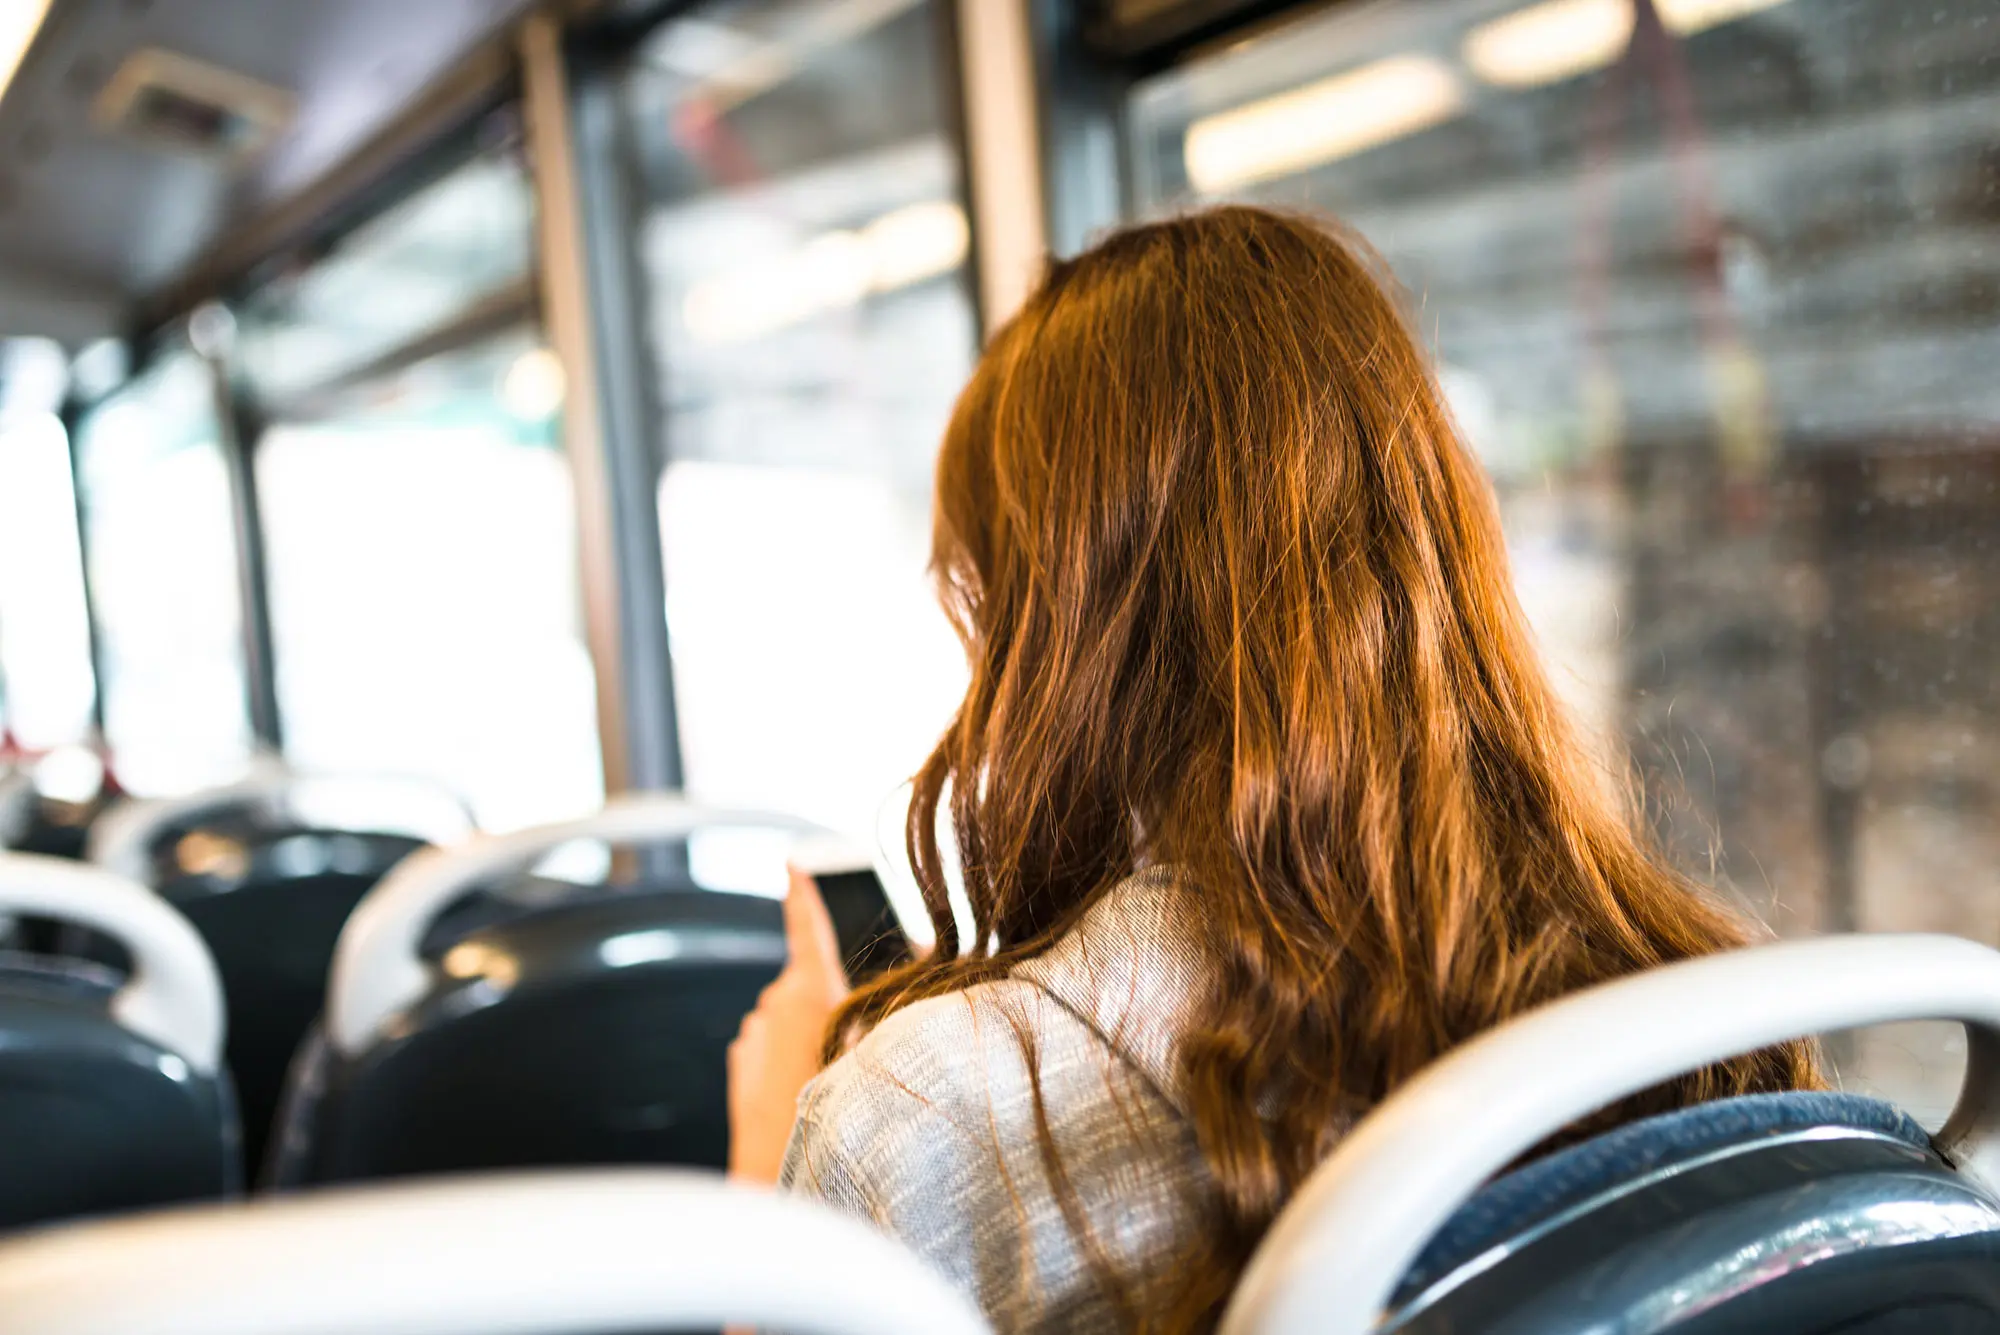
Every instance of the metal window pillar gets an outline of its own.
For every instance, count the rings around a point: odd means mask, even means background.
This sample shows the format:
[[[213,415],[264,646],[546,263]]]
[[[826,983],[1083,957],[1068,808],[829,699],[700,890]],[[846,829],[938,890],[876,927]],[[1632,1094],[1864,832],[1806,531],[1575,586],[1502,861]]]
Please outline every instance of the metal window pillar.
[[[959,50],[959,80],[968,195],[971,200],[979,313],[985,334],[991,334],[1015,312],[1035,285],[1049,246],[1044,211],[1034,52],[1027,0],[956,0],[954,18]]]
[[[89,530],[82,458],[78,435],[84,413],[83,407],[75,398],[66,398],[58,413],[63,427],[72,489],[71,497],[77,538],[78,562],[81,570],[88,648],[92,680],[91,725],[97,742],[103,743],[105,736],[104,669],[106,658],[100,615],[97,604],[90,556],[91,538]]]
[[[604,67],[577,69],[568,57],[559,20],[545,12],[532,17],[520,31],[524,117],[537,197],[542,308],[547,336],[566,373],[562,434],[573,474],[587,638],[594,661],[606,792],[674,788],[681,782],[656,495],[660,472],[640,295],[647,289],[632,247],[634,210],[615,84]]]
[[[1129,156],[1124,139],[1124,108],[1132,83],[1129,70],[1089,50],[1083,36],[1084,8],[1067,0],[1032,0],[1032,29],[1038,78],[1046,222],[1050,247],[1057,256],[1072,256],[1085,248],[1099,234],[1126,221],[1132,205]]]
[[[211,378],[219,440],[227,471],[235,542],[246,705],[252,736],[258,748],[274,755],[282,752],[282,725],[276,687],[273,631],[262,518],[252,452],[262,429],[255,413],[233,392],[227,369],[222,359],[204,354],[200,357]]]

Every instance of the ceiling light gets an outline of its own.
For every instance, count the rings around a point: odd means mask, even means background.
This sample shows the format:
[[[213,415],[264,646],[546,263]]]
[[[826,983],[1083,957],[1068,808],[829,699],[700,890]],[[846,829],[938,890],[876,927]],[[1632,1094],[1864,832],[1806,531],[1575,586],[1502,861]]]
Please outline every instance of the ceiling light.
[[[538,347],[525,350],[510,364],[501,381],[499,398],[508,413],[523,422],[542,422],[553,416],[561,408],[566,388],[566,379],[563,366],[558,356],[549,348]]]
[[[866,296],[871,287],[872,269],[869,249],[859,235],[851,231],[837,230],[819,235],[807,243],[792,260],[797,290],[806,310],[831,309],[854,304]]]
[[[52,0],[16,0],[9,4],[0,4],[0,99],[11,84],[49,10]]]
[[[1632,29],[1633,12],[1630,0],[1546,0],[1472,28],[1463,44],[1462,53],[1468,67],[1485,82],[1504,88],[1534,87],[1563,80],[1609,64],[1627,47]]]
[[[879,292],[906,286],[956,269],[965,259],[969,244],[969,230],[964,211],[954,202],[939,200],[910,205],[882,216],[864,228],[861,234],[869,255],[872,288]]]
[[[1215,194],[1263,180],[1286,176],[1372,148],[1437,124],[1459,113],[1464,103],[1462,87],[1451,70],[1433,57],[1400,54],[1268,99],[1196,120],[1185,135],[1184,158],[1190,182],[1201,194]]]
[[[1665,24],[1670,30],[1682,35],[1693,33],[1776,7],[1788,0],[1657,0]]]
[[[1530,88],[1557,82],[1609,65],[1627,49],[1634,25],[1634,0],[1545,0],[1471,28],[1461,48],[1466,65],[1483,81],[1504,88]],[[1788,0],[1655,0],[1664,26],[1677,35],[1686,36],[1772,8]]]
[[[949,272],[963,262],[969,243],[969,228],[963,211],[954,201],[936,200],[906,206],[882,215],[859,229],[823,232],[794,251],[723,272],[693,283],[682,305],[682,317],[691,336],[703,343],[735,342],[768,333],[828,311],[855,305],[870,295],[886,293]]]

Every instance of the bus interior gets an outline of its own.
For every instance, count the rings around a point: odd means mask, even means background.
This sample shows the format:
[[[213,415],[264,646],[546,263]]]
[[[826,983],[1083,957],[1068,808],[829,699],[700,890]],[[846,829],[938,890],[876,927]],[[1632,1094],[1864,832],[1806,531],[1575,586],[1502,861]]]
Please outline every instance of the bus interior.
[[[868,881],[887,906],[855,931],[933,933],[902,842],[910,778],[959,705],[968,668],[927,571],[937,443],[974,361],[1044,268],[1118,226],[1229,200],[1337,215],[1373,245],[1405,290],[1452,412],[1497,492],[1518,597],[1567,703],[1608,765],[1633,771],[1649,828],[1675,866],[1768,922],[1781,944],[1604,1000],[1642,1035],[1628,1060],[1565,1001],[1452,1055],[1374,1115],[1273,1227],[1219,1329],[1261,1332],[2000,1331],[2000,1164],[1987,1105],[2000,1035],[2000,651],[2000,5],[1968,0],[5,0],[0,41],[0,1332],[629,1331],[710,1328],[979,1332],[983,1316],[877,1234],[725,1188],[727,1045],[781,964],[787,857]],[[1502,1174],[1549,1134],[1627,1091],[1774,1038],[1820,1034],[1852,1107],[1761,1114],[1671,1163],[1625,1144],[1616,1191]],[[1421,1133],[1443,1106],[1479,1127],[1441,1151]]]

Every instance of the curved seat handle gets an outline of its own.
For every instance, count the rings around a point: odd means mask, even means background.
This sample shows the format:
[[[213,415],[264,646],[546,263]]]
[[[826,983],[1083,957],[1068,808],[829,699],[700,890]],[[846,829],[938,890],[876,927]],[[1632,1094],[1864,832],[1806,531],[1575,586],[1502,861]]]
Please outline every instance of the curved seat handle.
[[[1504,1024],[1446,1055],[1399,1089],[1345,1137],[1282,1211],[1247,1267],[1219,1328],[1219,1335],[1356,1335],[1373,1328],[1404,1271],[1455,1209],[1493,1175],[1564,1126],[1633,1094],[1695,1069],[1777,1043],[1837,1030],[1898,1021],[1950,1019],[1967,1026],[1969,1062],[1957,1107],[1936,1141],[1961,1168],[1991,1188],[2000,1176],[2000,952],[1953,936],[1838,936],[1760,946],[1682,962],[1578,992]]]
[[[423,850],[403,860],[359,904],[342,931],[335,950],[327,999],[326,1034],[336,1050],[350,1057],[364,1048],[388,1019],[421,997],[430,982],[420,951],[422,939],[439,912],[479,882],[525,867],[543,853],[573,840],[598,839],[615,845],[684,838],[708,826],[749,825],[791,830],[802,836],[826,836],[828,831],[794,816],[762,810],[711,808],[672,793],[642,793],[617,797],[591,816],[499,835],[479,836],[454,847]]]
[[[93,824],[86,839],[85,856],[90,863],[144,884],[151,877],[150,847],[161,829],[177,821],[200,817],[238,803],[276,796],[292,778],[281,764],[264,757],[253,762],[251,774],[241,780],[170,798],[126,798],[101,815]]]
[[[471,816],[461,801],[419,779],[393,775],[325,775],[295,772],[264,761],[245,779],[178,797],[125,800],[94,822],[85,851],[89,862],[146,884],[152,879],[152,846],[162,830],[176,823],[200,819],[245,803],[276,802],[297,791],[308,791],[316,785],[357,785],[399,783],[421,788],[453,806],[457,818],[447,833],[440,822],[431,830],[420,832],[425,838],[456,837],[474,828]]]
[[[967,1300],[895,1242],[862,1222],[815,1203],[724,1183],[720,1176],[656,1169],[530,1174],[321,1192],[248,1204],[199,1207],[50,1231],[0,1245],[0,1328],[49,1335],[270,1335],[350,1335],[456,1335],[468,1331],[595,1335],[599,1332],[714,1328],[731,1322],[816,1335],[991,1335]]]
[[[124,1027],[172,1052],[202,1075],[212,1075],[219,1066],[225,1033],[223,996],[217,969],[203,940],[186,918],[148,888],[107,871],[64,859],[19,853],[0,853],[0,911],[53,918],[84,925],[116,939],[133,958],[132,975],[111,1000],[110,1013]]]

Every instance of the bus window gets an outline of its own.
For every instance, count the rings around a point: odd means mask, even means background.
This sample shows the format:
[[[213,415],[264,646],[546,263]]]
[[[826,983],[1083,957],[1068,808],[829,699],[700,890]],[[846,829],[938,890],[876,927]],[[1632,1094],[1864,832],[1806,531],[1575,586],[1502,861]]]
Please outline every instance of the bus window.
[[[9,740],[33,753],[86,742],[91,730],[94,686],[68,441],[56,414],[43,411],[0,421],[0,497],[5,497],[4,520],[0,520],[0,748]]]
[[[277,422],[264,433],[256,458],[272,604],[274,655],[287,758],[308,771],[411,775],[435,779],[465,799],[484,828],[507,829],[584,814],[603,800],[593,669],[582,633],[569,470],[554,435],[562,385],[551,355],[528,330],[520,330],[425,361],[345,395],[323,417]]]
[[[517,153],[504,143],[465,162],[339,239],[325,254],[276,278],[241,302],[239,355],[247,389],[269,419],[254,458],[266,546],[278,704],[287,759],[312,772],[391,773],[435,779],[466,799],[482,826],[504,829],[583,814],[603,799],[593,668],[582,635],[570,474],[555,433],[564,388],[559,365],[532,329],[533,196]]]
[[[191,351],[173,351],[82,417],[77,438],[89,574],[98,627],[105,735],[117,777],[126,789],[142,796],[180,793],[239,777],[251,758],[233,511],[211,368]]]
[[[969,238],[937,83],[939,5],[909,0],[859,7],[820,0],[711,4],[657,30],[635,57],[623,94],[639,146],[645,208],[640,238],[664,418],[660,517],[681,743],[689,788],[709,798],[785,806],[873,841],[878,806],[913,771],[943,728],[963,686],[963,659],[926,579],[932,460],[953,398],[972,361],[975,328],[962,272]]]
[[[2000,943],[2000,562],[1999,266],[1991,237],[2000,173],[2000,31],[1985,0],[1649,0],[1448,0],[1445,4],[1345,7],[1163,73],[1136,89],[1127,125],[1143,208],[1228,198],[1313,205],[1350,218],[1404,280],[1466,434],[1496,479],[1523,600],[1581,713],[1631,752],[1646,776],[1659,835],[1682,865],[1746,898],[1785,931],[1938,929]],[[1856,1064],[1933,1113],[1958,1078],[1957,1032],[1865,1036]]]
[[[333,251],[310,264],[282,274],[247,296],[236,309],[239,331],[235,361],[258,400],[274,405],[366,367],[372,360],[492,299],[529,283],[534,204],[519,162],[508,152],[480,155],[342,238]]]

